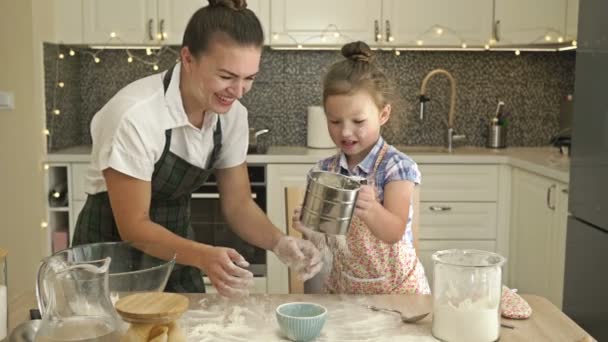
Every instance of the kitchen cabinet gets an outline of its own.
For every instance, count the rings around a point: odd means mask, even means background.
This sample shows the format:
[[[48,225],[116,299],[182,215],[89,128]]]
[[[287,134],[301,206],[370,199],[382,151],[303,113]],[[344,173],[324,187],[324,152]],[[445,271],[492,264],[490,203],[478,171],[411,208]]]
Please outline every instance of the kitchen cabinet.
[[[566,28],[566,40],[568,41],[577,39],[578,15],[579,4],[579,0],[567,0],[567,5]]]
[[[83,24],[83,39],[86,44],[118,45],[129,44],[144,44],[181,45],[185,28],[190,18],[198,8],[206,6],[206,2],[198,0],[133,0],[129,1],[113,0],[82,0]],[[268,16],[268,0],[249,0],[247,6],[259,16],[264,27]],[[115,38],[110,37],[112,33],[116,34]]]
[[[373,44],[376,34],[381,32],[381,3],[375,0],[334,0],[330,1],[320,0],[272,0],[270,7],[270,25],[271,45],[288,45],[295,46],[299,44],[308,45],[341,45],[348,42],[360,40]]]
[[[566,40],[566,16],[569,0],[537,0],[533,1],[523,0],[495,0],[494,27],[494,33],[497,44],[502,45],[554,44],[559,42],[558,39]]]
[[[510,278],[512,287],[517,288],[520,292],[540,295],[546,297],[557,306],[561,308],[562,300],[565,252],[567,209],[567,185],[549,178],[515,168],[513,172],[512,187],[512,210]]]
[[[371,45],[387,46],[396,45],[415,45],[419,39],[426,45],[452,45],[459,46],[463,43],[482,45],[490,38],[492,19],[492,3],[485,0],[463,0],[456,3],[439,0],[424,1],[420,0],[383,0],[382,2],[370,0],[338,0],[329,2],[318,0],[306,1],[278,0],[271,3],[271,18],[270,29],[272,37],[271,45],[341,45],[347,42],[361,40]],[[441,28],[443,32],[438,34],[435,28]]]
[[[54,31],[55,42],[63,44],[83,44],[83,32],[82,9],[82,0],[54,0],[53,5]]]
[[[280,229],[282,233],[287,233],[287,223],[285,207],[285,188],[294,186],[305,187],[307,174],[315,164],[268,164],[266,169],[267,175],[267,214],[272,223]],[[289,275],[287,267],[272,253],[268,252],[267,257],[268,281],[268,293],[289,293]]]
[[[464,43],[470,46],[483,46],[491,37],[493,2],[485,0],[463,0],[455,1],[433,0],[382,0],[382,6],[383,44],[402,46],[406,45],[413,46],[419,44],[426,46],[460,46]]]

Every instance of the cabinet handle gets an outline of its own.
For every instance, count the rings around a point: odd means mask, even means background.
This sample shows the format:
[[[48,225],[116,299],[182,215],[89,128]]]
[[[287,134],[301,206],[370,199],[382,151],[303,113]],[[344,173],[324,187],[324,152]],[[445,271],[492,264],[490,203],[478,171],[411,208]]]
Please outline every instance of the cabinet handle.
[[[554,204],[551,204],[551,195],[553,191],[556,187],[556,185],[554,184],[549,187],[548,186],[547,193],[547,205],[549,209],[554,210],[556,208]]]
[[[390,42],[392,37],[391,35],[390,24],[389,20],[387,20],[385,21],[386,29],[385,27],[386,38],[386,42]]]
[[[429,209],[434,212],[437,212],[450,211],[452,208],[448,206],[438,206],[432,205],[434,206],[430,206]]]
[[[496,42],[499,42],[500,40],[500,20],[496,20],[494,24],[494,38]]]
[[[160,40],[165,40],[166,38],[166,34],[164,28],[164,24],[165,20],[163,19],[161,19],[159,25],[160,36]]]
[[[149,19],[148,26],[149,41],[150,40],[154,40],[153,31],[152,33],[153,28],[153,24],[154,20],[153,19]]]
[[[377,43],[381,36],[380,31],[379,24],[378,20],[374,20],[374,35],[375,35],[374,39]]]

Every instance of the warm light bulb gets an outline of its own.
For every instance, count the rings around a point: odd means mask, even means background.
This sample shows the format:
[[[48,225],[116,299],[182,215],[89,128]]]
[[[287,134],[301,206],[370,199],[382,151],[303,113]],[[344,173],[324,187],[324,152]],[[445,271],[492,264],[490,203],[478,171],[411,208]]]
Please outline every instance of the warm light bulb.
[[[389,42],[393,42],[394,41],[394,37],[393,36],[389,36]]]
[[[63,53],[59,53],[58,58],[60,59],[64,59],[64,54]]]
[[[546,40],[544,41],[551,41],[552,39],[553,38],[549,35],[545,35],[544,39]]]
[[[564,41],[563,36],[562,38],[561,36],[557,38],[557,40],[560,44],[561,43]]]
[[[324,42],[326,41],[326,37],[325,36],[321,36],[321,41]]]
[[[64,82],[58,82],[58,87],[63,88],[65,86]]]
[[[132,63],[133,61],[133,59],[130,55],[127,59],[128,63]]]
[[[483,47],[487,50],[491,49],[489,48],[491,47],[487,44]]]
[[[48,129],[44,129],[43,132],[43,134],[48,136],[49,134],[50,136],[50,131]]]
[[[100,58],[96,57],[94,59],[95,63],[100,63]]]
[[[61,194],[59,192],[55,191],[54,191],[52,195],[54,198],[59,198]]]
[[[147,55],[151,55],[152,53],[151,49],[150,48],[146,48],[146,53]]]
[[[423,41],[422,40],[418,40],[417,39],[416,44],[420,46],[423,45]]]
[[[69,55],[72,56],[76,55],[75,54],[75,51],[72,49],[69,50]]]
[[[298,49],[302,49],[304,47],[300,44],[298,44],[297,47]]]
[[[154,64],[156,65],[153,65],[153,70],[157,71],[159,69],[158,65]]]
[[[467,44],[466,43],[462,43],[461,46],[464,50],[465,49],[467,48]]]
[[[338,32],[334,32],[333,35],[336,39],[337,38],[341,36],[340,35]]]
[[[572,46],[577,46],[577,41],[575,40],[572,41]]]
[[[274,35],[273,33],[272,39],[274,40],[278,40],[279,36],[279,35],[275,33]]]
[[[377,34],[376,38],[379,40],[383,37],[382,36],[381,34]]]
[[[62,112],[58,109],[54,109],[53,112],[53,114],[58,115],[62,114],[60,113]]]
[[[162,37],[161,33],[157,33],[157,38],[158,40],[162,39]]]
[[[163,39],[167,39],[168,38],[168,34],[165,32],[163,32],[162,35]]]
[[[43,166],[44,170],[48,170],[50,166],[48,166],[50,165],[45,163]]]
[[[515,52],[515,55],[519,56],[520,54],[520,50],[516,49],[518,50],[515,50],[514,54]]]
[[[48,227],[48,223],[44,221],[42,223],[41,221],[40,227],[43,228],[43,229]]]
[[[491,38],[488,43],[490,44],[488,45],[493,45],[497,43],[497,41],[493,38]]]
[[[395,50],[395,55],[398,56],[402,53],[398,50]]]
[[[111,38],[114,38],[118,35],[114,32],[111,32],[110,35]]]
[[[441,27],[437,27],[435,30],[435,31],[437,35],[441,35],[443,33],[443,29]]]

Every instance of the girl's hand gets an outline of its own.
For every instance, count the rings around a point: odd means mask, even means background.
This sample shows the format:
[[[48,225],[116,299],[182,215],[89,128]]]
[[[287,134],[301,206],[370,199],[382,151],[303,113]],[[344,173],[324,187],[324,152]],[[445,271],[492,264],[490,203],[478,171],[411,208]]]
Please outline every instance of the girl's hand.
[[[379,203],[376,199],[376,191],[374,185],[362,185],[359,191],[356,203],[355,210],[355,215],[359,216],[361,219],[366,220],[374,209]]]

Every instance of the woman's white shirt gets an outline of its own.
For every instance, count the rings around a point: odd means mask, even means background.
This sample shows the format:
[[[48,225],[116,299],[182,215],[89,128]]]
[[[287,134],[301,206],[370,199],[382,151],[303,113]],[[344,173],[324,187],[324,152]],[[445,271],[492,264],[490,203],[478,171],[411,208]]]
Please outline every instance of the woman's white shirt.
[[[248,138],[247,110],[239,101],[235,101],[228,113],[220,114],[207,112],[201,130],[189,122],[184,109],[179,89],[180,77],[180,63],[174,68],[170,84],[165,94],[162,82],[165,72],[149,76],[136,81],[121,89],[93,118],[91,125],[93,148],[84,191],[91,194],[108,190],[101,172],[109,167],[140,180],[151,181],[155,163],[160,159],[166,142],[165,130],[172,129],[170,151],[191,164],[205,169],[213,148],[213,136],[218,118],[221,122],[222,132],[222,147],[213,167],[218,168],[231,168],[246,161]]]

